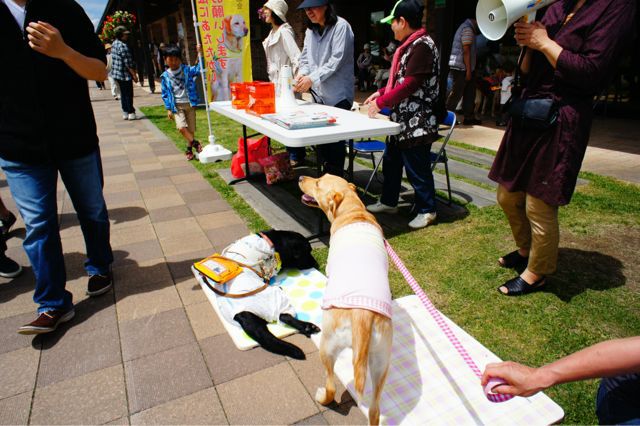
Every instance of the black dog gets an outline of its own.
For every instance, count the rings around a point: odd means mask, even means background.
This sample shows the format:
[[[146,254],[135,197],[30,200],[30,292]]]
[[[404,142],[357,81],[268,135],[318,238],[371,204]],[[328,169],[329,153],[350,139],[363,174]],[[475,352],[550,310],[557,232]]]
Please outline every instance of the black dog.
[[[289,268],[300,269],[317,268],[318,264],[311,253],[312,249],[307,239],[297,232],[289,231],[270,230],[262,232],[272,243],[275,251],[279,253],[283,269]],[[234,320],[238,322],[245,332],[265,349],[270,352],[291,357],[295,359],[305,359],[305,354],[300,348],[288,342],[279,339],[271,333],[267,327],[268,322],[264,319],[251,312],[244,311],[234,315]],[[279,314],[279,321],[292,327],[308,337],[320,331],[318,327],[311,323],[299,320],[287,313]]]

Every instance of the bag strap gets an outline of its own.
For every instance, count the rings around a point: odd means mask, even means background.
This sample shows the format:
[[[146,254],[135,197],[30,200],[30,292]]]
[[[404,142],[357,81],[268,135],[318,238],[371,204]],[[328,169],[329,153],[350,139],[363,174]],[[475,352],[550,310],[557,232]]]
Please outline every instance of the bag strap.
[[[264,290],[268,287],[268,283],[265,282],[264,285],[249,292],[240,294],[230,293],[224,292],[215,288],[215,286],[210,284],[209,279],[206,275],[199,271],[198,272],[203,279],[204,283],[215,293],[220,296],[225,297],[238,299],[247,297],[252,296],[259,293]]]
[[[198,271],[205,283],[212,291],[220,296],[224,297],[235,298],[242,298],[251,296],[256,294],[264,290],[269,286],[269,282],[263,275],[263,274],[251,266],[233,259],[220,255],[215,256],[235,263],[242,267],[250,270],[263,280],[264,285],[256,289],[246,293],[238,294],[224,292],[215,288],[216,287],[209,283],[209,279],[206,275],[199,271]]]
[[[512,94],[515,93],[519,98],[522,91],[521,77],[521,67],[527,52],[527,46],[523,47],[520,55],[518,59],[517,65],[515,69],[513,85]]]
[[[250,270],[260,277],[268,286],[268,281],[265,277],[264,274],[253,267],[249,265],[236,260],[221,255],[217,255],[216,257],[227,260],[228,261],[233,262],[244,268],[246,268]]]

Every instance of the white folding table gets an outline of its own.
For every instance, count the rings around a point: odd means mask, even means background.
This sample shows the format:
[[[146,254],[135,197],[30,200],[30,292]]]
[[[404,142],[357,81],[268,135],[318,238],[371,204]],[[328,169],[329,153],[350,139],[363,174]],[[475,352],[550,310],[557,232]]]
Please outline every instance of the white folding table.
[[[230,101],[210,102],[210,109],[224,116],[242,124],[245,147],[245,162],[246,170],[249,170],[248,162],[247,137],[246,127],[251,128],[264,135],[279,142],[288,147],[301,147],[314,146],[346,140],[350,140],[350,154],[354,139],[396,135],[400,133],[400,125],[391,121],[371,118],[359,113],[319,104],[309,103],[299,103],[299,110],[309,113],[325,112],[337,118],[336,124],[324,127],[290,130],[242,110],[232,108]],[[353,156],[349,155],[349,172],[351,176],[353,169]]]

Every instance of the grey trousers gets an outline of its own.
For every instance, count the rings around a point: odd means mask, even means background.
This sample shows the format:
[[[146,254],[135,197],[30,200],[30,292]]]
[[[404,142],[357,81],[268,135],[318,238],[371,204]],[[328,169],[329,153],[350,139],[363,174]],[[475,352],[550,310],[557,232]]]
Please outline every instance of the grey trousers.
[[[474,72],[470,81],[466,81],[466,71],[451,69],[450,71],[450,75],[453,81],[453,87],[447,99],[446,106],[447,110],[454,112],[461,98],[463,99],[463,110],[465,119],[474,119],[476,84],[476,77]]]

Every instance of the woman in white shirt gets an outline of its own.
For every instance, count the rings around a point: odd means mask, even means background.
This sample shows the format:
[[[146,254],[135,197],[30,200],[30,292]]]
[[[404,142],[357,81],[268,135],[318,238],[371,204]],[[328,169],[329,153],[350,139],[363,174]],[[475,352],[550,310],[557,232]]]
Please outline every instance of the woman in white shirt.
[[[268,0],[264,5],[262,13],[266,23],[271,24],[272,28],[267,38],[263,41],[263,45],[266,55],[268,76],[270,81],[276,84],[276,96],[280,96],[279,78],[279,74],[283,65],[289,65],[294,76],[298,69],[301,51],[295,41],[295,35],[292,27],[287,21],[286,15],[288,10],[288,6],[285,0]],[[293,167],[299,165],[299,161],[294,158],[299,156],[304,157],[304,148],[287,148],[292,162]]]
[[[266,23],[271,24],[272,28],[269,34],[263,43],[267,61],[267,69],[270,81],[275,83],[279,94],[278,81],[280,69],[284,65],[289,65],[292,69],[294,76],[298,68],[300,54],[300,50],[296,43],[293,29],[287,21],[286,14],[288,10],[287,3],[283,0],[269,0],[263,7],[263,14]]]

